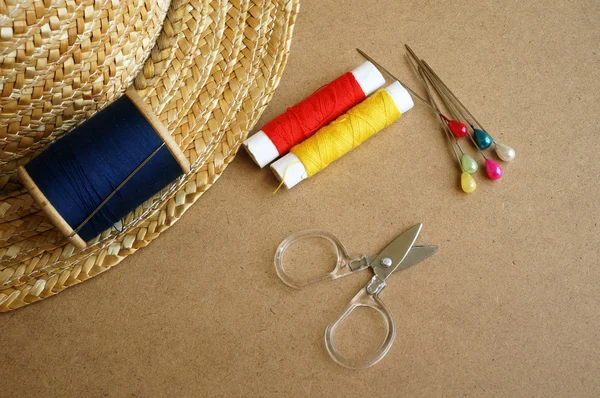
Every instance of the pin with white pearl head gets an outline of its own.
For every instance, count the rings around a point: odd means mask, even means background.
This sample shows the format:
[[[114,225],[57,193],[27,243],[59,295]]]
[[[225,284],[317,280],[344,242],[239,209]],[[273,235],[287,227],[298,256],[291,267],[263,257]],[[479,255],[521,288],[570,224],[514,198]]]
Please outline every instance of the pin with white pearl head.
[[[486,149],[490,147],[492,143],[494,144],[496,153],[501,160],[508,162],[514,160],[516,153],[514,149],[505,144],[498,143],[496,140],[491,137],[487,131],[475,117],[439,77],[434,70],[430,67],[426,61],[423,61],[424,69],[431,73],[440,86],[452,99],[459,107],[463,109],[470,118],[469,123],[473,130],[473,135],[477,146],[481,149]]]

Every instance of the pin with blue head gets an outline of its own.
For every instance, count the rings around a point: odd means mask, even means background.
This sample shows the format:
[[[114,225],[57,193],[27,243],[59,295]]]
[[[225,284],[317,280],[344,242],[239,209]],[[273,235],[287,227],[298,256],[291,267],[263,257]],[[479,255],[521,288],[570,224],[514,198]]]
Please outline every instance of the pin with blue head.
[[[473,129],[473,133],[468,135],[477,148],[479,152],[483,158],[485,162],[485,167],[486,175],[492,180],[497,180],[501,178],[503,174],[503,170],[499,164],[493,160],[487,157],[483,150],[488,148],[491,146],[491,142],[486,148],[481,148],[477,139],[477,131],[484,133],[493,142],[489,136],[484,130],[474,128],[472,124],[471,127]]]
[[[492,138],[488,133],[481,129],[476,128],[472,123],[471,125],[470,125],[473,131],[473,137],[478,148],[482,150],[488,149],[492,144],[493,143],[493,139]]]
[[[507,163],[515,159],[516,153],[514,149],[505,144],[499,143],[492,138],[485,130],[476,128],[472,123],[471,127],[473,131],[473,137],[477,146],[483,150],[490,148],[493,143],[496,154],[499,158]]]

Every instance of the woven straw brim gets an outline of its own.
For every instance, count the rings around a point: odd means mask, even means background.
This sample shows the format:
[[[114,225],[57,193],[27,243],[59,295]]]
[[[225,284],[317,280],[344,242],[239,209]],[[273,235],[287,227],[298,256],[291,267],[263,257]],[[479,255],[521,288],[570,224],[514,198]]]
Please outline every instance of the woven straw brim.
[[[16,166],[27,162],[48,144],[120,96],[124,88],[128,87],[144,65],[160,31],[170,0],[137,0],[117,1],[95,0],[22,1],[0,1],[0,78],[0,188],[6,192],[20,187],[15,175]]]
[[[5,245],[0,250],[2,265],[0,269],[0,311],[8,311],[51,296],[107,270],[154,239],[182,216],[185,211],[213,184],[233,158],[240,145],[263,111],[280,79],[287,57],[298,4],[297,0],[279,1],[181,1],[173,0],[156,45],[135,84],[139,94],[154,111],[182,149],[192,166],[192,170],[146,202],[123,220],[123,231],[109,230],[89,244],[84,251],[75,251],[25,196],[18,197],[23,206],[13,206],[5,213],[3,222]]]

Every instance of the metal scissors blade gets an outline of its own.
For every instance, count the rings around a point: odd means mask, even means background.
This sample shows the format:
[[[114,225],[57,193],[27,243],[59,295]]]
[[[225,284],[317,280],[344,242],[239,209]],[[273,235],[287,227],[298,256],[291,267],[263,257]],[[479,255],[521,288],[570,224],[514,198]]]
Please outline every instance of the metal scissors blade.
[[[399,266],[395,270],[395,272],[412,266],[424,260],[435,253],[436,253],[439,247],[436,245],[428,245],[424,246],[413,246],[409,252]]]
[[[386,279],[400,266],[407,255],[410,251],[419,234],[422,227],[422,223],[418,223],[392,241],[374,260],[371,264],[371,267],[381,283],[385,284]]]

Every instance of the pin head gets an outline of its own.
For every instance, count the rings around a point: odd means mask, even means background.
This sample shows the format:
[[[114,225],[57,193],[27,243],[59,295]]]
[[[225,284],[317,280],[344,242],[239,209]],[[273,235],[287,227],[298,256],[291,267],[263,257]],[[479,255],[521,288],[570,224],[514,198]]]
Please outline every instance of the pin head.
[[[516,153],[514,149],[504,144],[496,143],[495,148],[496,153],[501,160],[508,162],[509,162],[515,159]]]
[[[460,138],[465,136],[468,134],[468,130],[467,126],[463,123],[457,120],[447,120],[447,125],[450,130],[456,137]]]
[[[478,168],[478,163],[469,155],[465,153],[463,153],[461,157],[461,162],[460,160],[462,170],[467,173],[472,174],[476,172]]]
[[[493,180],[497,180],[501,178],[503,174],[503,171],[501,167],[494,161],[490,159],[486,159],[486,172],[489,178]]]
[[[471,193],[475,191],[477,186],[476,182],[472,176],[467,172],[463,172],[461,175],[461,186],[462,190],[466,193]]]
[[[483,150],[488,148],[492,145],[493,141],[489,134],[488,134],[483,130],[472,127],[473,129],[473,137],[478,147]]]

